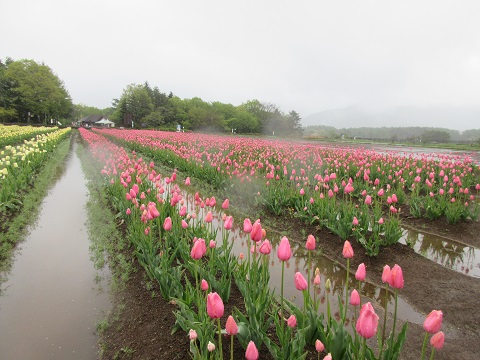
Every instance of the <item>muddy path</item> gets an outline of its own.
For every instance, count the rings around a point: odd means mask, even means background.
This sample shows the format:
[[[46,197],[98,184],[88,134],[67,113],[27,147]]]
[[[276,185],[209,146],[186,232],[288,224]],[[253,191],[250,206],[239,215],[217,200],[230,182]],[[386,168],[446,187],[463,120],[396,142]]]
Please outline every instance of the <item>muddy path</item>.
[[[23,242],[19,243],[15,254],[11,271],[6,275],[7,281],[0,285],[3,293],[0,297],[0,356],[1,360],[32,359],[96,359],[98,355],[96,328],[95,323],[100,320],[109,307],[110,301],[106,285],[107,273],[98,273],[90,259],[89,247],[90,243],[86,225],[87,215],[85,207],[87,198],[86,180],[81,168],[79,159],[75,151],[77,145],[75,135],[65,167],[58,172],[58,178],[52,180],[55,184],[43,202],[40,214],[35,224],[29,228],[29,234]]]

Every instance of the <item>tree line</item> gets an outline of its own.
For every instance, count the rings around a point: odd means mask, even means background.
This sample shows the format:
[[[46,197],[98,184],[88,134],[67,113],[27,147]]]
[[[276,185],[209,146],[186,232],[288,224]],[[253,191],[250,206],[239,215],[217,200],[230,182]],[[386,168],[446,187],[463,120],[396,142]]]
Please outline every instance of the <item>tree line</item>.
[[[424,127],[383,127],[377,128],[371,127],[345,128],[337,129],[331,126],[318,125],[320,126],[309,126],[305,128],[304,135],[308,137],[312,137],[334,139],[347,138],[354,139],[383,140],[395,142],[430,143],[444,143],[455,142],[472,143],[476,142],[480,143],[480,129],[474,129],[461,131],[442,128]]]
[[[279,136],[300,137],[303,131],[300,116],[295,110],[285,114],[276,105],[255,100],[250,100],[238,106],[220,102],[207,102],[198,97],[183,100],[171,92],[167,93],[161,92],[157,86],[152,88],[146,81],[144,84],[130,84],[124,89],[120,99],[114,99],[113,104],[114,111],[110,118],[121,126],[128,126],[165,129],[171,130],[179,127],[183,130],[242,133],[262,134]]]
[[[143,84],[130,84],[124,88],[120,99],[114,99],[110,108],[100,109],[82,104],[73,104],[69,94],[62,80],[45,64],[26,59],[16,61],[7,57],[5,61],[0,60],[0,123],[56,124],[58,120],[65,119],[71,123],[89,115],[104,115],[115,121],[117,126],[126,126],[140,128],[151,128],[172,130],[178,127],[184,131],[200,131],[263,134],[279,136],[300,137],[303,131],[300,116],[295,110],[285,113],[276,105],[255,100],[250,100],[238,106],[219,102],[207,102],[198,97],[190,99],[182,99],[172,93],[161,92],[157,86],[152,88],[147,81]]]
[[[32,60],[23,60],[15,61],[9,57],[4,61],[0,60],[0,121],[3,123],[17,123],[40,124],[47,125],[56,124],[61,119],[66,119],[70,117],[73,105],[69,94],[62,80],[55,74],[51,68],[42,63],[40,64]]]

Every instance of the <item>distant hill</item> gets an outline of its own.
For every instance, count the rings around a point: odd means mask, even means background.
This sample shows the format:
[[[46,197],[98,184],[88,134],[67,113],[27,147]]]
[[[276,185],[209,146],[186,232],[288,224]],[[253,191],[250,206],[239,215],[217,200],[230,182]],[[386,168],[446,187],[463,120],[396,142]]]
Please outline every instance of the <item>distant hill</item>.
[[[375,111],[367,110],[358,106],[344,107],[346,108],[330,109],[309,115],[302,119],[302,126],[314,126],[318,125],[331,126],[338,129],[345,128],[374,127],[424,127],[443,128],[461,131],[472,129],[480,129],[480,107],[400,107],[379,111]]]

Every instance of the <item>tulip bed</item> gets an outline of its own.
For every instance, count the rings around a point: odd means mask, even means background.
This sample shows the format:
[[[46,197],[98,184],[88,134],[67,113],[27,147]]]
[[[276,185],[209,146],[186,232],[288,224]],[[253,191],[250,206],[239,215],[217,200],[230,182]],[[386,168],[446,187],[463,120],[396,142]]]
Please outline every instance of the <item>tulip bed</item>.
[[[219,188],[228,189],[232,194],[249,192],[256,195],[254,202],[276,215],[289,213],[309,224],[324,226],[344,240],[354,237],[371,257],[379,254],[381,247],[397,243],[402,235],[401,214],[407,211],[410,215],[431,220],[444,216],[450,224],[478,218],[479,208],[472,193],[480,190],[479,167],[467,156],[462,157],[435,153],[416,156],[386,151],[382,153],[370,150],[346,147],[326,146],[309,143],[293,143],[260,139],[140,130],[131,131],[111,129],[104,129],[99,132],[162,163],[173,166],[177,169]]]
[[[382,277],[386,289],[395,292],[394,324],[388,329],[385,319],[382,324],[370,302],[361,304],[362,284],[365,278],[365,266],[361,264],[354,275],[357,281],[355,290],[350,288],[349,274],[350,260],[354,255],[349,241],[345,241],[343,253],[346,263],[347,272],[344,292],[339,297],[338,316],[333,316],[330,307],[330,280],[325,281],[327,308],[326,314],[319,313],[319,302],[313,289],[321,286],[318,271],[314,274],[297,272],[294,280],[295,286],[303,298],[303,306],[297,306],[284,297],[284,265],[292,256],[289,239],[283,236],[276,250],[278,258],[282,263],[282,278],[280,295],[269,289],[268,255],[273,249],[259,220],[252,222],[248,219],[243,220],[243,231],[248,234],[250,252],[236,256],[232,252],[233,242],[229,235],[233,225],[233,217],[228,214],[229,200],[223,200],[217,226],[213,225],[217,204],[215,197],[203,198],[197,193],[191,197],[181,191],[174,171],[168,178],[157,173],[153,162],[147,164],[133,152],[129,154],[125,149],[114,144],[98,133],[79,129],[92,154],[103,169],[104,181],[102,185],[110,200],[112,209],[126,226],[127,237],[132,244],[137,258],[144,268],[150,279],[157,281],[163,298],[176,304],[178,309],[175,313],[176,321],[173,331],[184,331],[189,335],[191,356],[195,359],[221,359],[229,354],[227,342],[221,339],[226,335],[230,336],[230,349],[237,340],[245,350],[245,359],[259,359],[259,352],[266,348],[273,359],[306,359],[308,346],[314,346],[319,358],[332,359],[398,359],[404,342],[407,330],[407,324],[397,330],[396,321],[398,291],[403,288],[404,281],[401,266],[385,266]],[[444,336],[441,330],[443,313],[435,310],[425,319],[424,328],[426,332],[424,346],[419,352],[424,360],[430,333],[430,359],[443,346]],[[224,314],[224,303],[229,301],[232,287],[236,285],[242,296],[243,306],[229,314]],[[302,181],[284,174],[282,181],[297,189],[296,182],[301,181],[305,189],[309,180],[305,172]],[[317,250],[314,236],[308,236],[305,246],[310,253]],[[378,340],[373,349],[365,342],[376,335]],[[241,181],[255,178],[255,171],[251,170]],[[344,192],[344,203],[352,202],[350,192]],[[169,150],[168,156],[180,157]],[[190,185],[190,178],[186,178],[185,185]],[[333,171],[326,169],[330,179]],[[193,154],[198,160],[204,155]],[[383,195],[377,194],[375,202]],[[208,172],[212,167],[203,166]],[[217,243],[217,234],[222,239]]]
[[[44,133],[38,134],[41,128],[33,128],[22,131],[17,131],[18,126],[13,126],[14,130],[10,131],[10,126],[2,126],[2,131],[7,130],[2,134],[14,134],[9,138],[4,136],[2,140],[15,144],[21,139],[21,143],[17,145],[8,145],[1,148],[0,153],[0,212],[4,212],[16,209],[21,203],[21,194],[32,184],[35,175],[43,165],[57,144],[69,134],[71,130],[70,128],[61,129],[55,128],[43,128]],[[25,134],[31,135],[37,133],[28,140],[24,139]]]
[[[8,126],[0,124],[0,148],[4,147],[8,145],[12,145],[17,144],[22,141],[31,139],[40,134],[45,134],[59,130],[57,127],[43,127],[45,126],[38,127],[28,126],[8,125]]]

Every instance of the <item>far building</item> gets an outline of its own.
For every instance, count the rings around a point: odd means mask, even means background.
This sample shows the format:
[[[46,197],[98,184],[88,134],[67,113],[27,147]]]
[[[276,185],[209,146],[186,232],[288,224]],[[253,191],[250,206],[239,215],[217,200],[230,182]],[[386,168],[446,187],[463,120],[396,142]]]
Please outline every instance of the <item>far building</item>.
[[[111,121],[102,115],[91,115],[81,119],[81,120],[77,122],[77,125],[81,127],[87,128],[98,127],[113,127],[115,126],[114,122]]]

